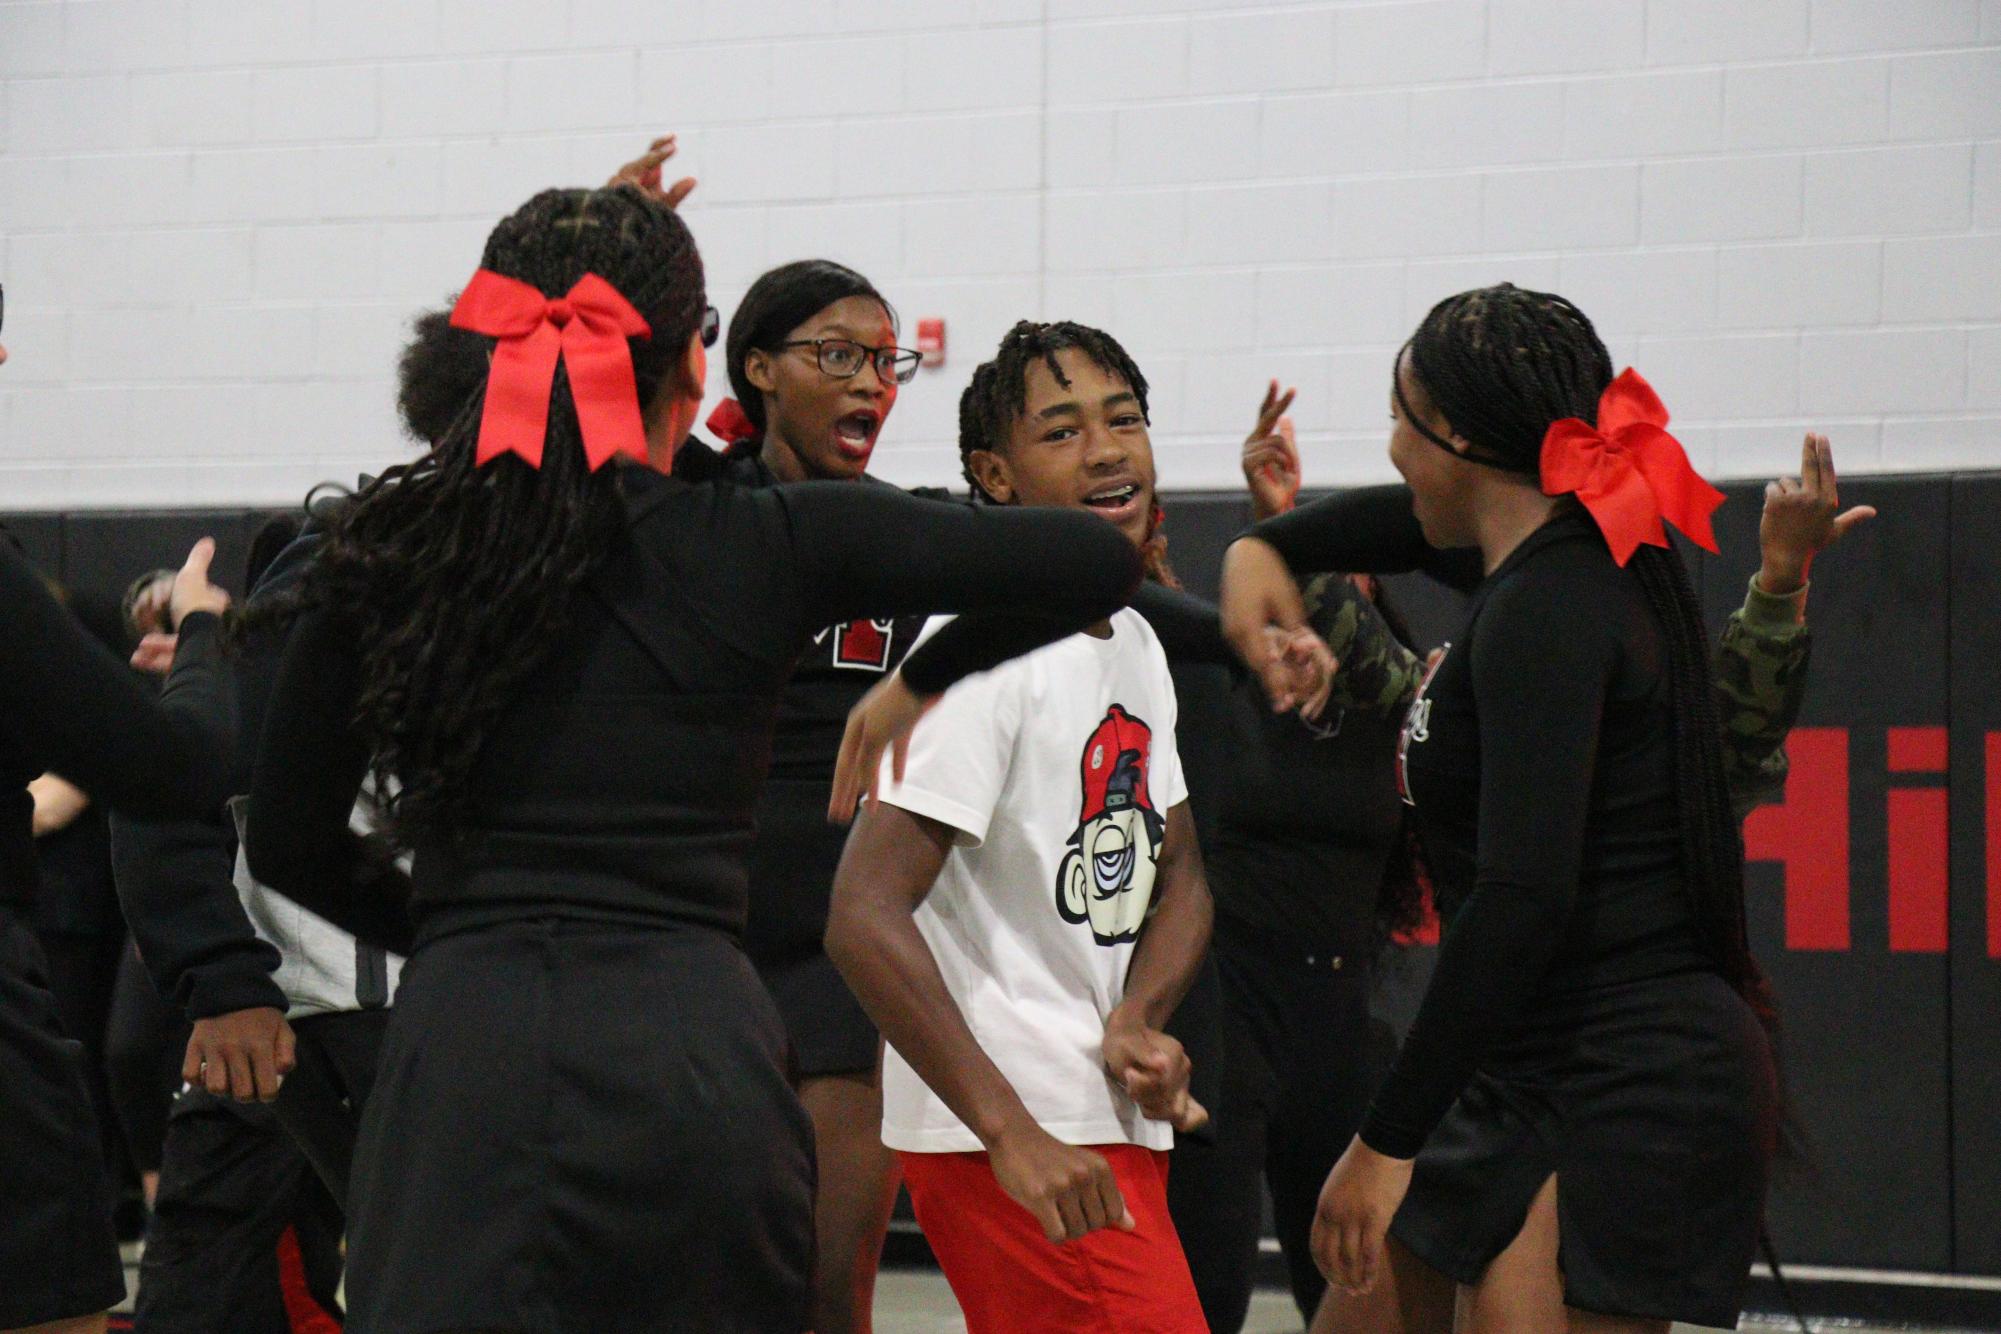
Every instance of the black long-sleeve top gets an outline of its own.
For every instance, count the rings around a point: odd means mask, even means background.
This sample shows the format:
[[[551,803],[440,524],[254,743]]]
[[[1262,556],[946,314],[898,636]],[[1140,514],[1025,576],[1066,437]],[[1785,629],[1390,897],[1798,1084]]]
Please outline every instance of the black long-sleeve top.
[[[197,819],[155,820],[118,816],[112,822],[112,854],[119,901],[145,966],[160,992],[194,1020],[254,1007],[287,1008],[287,998],[272,976],[281,961],[277,949],[257,935],[242,905],[234,879],[238,842],[234,821],[220,803]],[[230,756],[228,791],[233,795],[248,791],[256,744],[275,682],[284,639],[281,628],[265,625],[248,634],[234,652],[235,704],[240,737]],[[319,540],[316,532],[294,542],[274,559],[247,598],[246,609],[283,595],[301,580]]]
[[[1263,939],[1285,941],[1300,952],[1367,963],[1376,943],[1376,905],[1405,825],[1393,770],[1401,710],[1328,707],[1318,720],[1273,712],[1255,678],[1244,678],[1222,706],[1231,736],[1216,837],[1204,852],[1219,921],[1248,926]],[[1344,614],[1362,625],[1349,644],[1393,642],[1393,635],[1372,603],[1339,574],[1317,579],[1307,591],[1308,624],[1325,639],[1332,639]]]
[[[353,721],[359,683],[358,645],[337,606],[311,611],[292,630],[253,776],[245,838],[251,869],[259,879],[372,944],[406,948],[410,917],[449,907],[460,920],[549,912],[695,924],[740,933],[748,894],[744,866],[782,690],[804,646],[828,624],[934,612],[971,612],[904,660],[904,679],[925,694],[1083,628],[1124,604],[1139,579],[1138,555],[1124,537],[1092,515],[1048,510],[983,510],[916,500],[883,488],[828,482],[761,488],[677,480],[634,467],[625,472],[629,539],[576,599],[564,641],[487,734],[468,796],[469,814],[457,830],[416,848],[411,905],[354,889],[357,855],[346,825],[369,755]]]
[[[826,820],[826,806],[848,712],[870,688],[901,664],[928,619],[920,614],[822,627],[805,648],[780,699],[774,726],[770,769],[755,811],[756,838],[748,857],[750,905],[745,934],[745,950],[761,964],[781,963],[819,954],[824,936],[833,876],[846,842],[847,829]],[[720,452],[692,437],[675,453],[674,477],[692,482],[725,481],[748,487],[772,487],[780,484],[751,441]],[[922,490],[911,493],[930,499],[951,500],[947,492]],[[886,489],[889,484],[865,475],[854,484]]]
[[[1632,571],[1618,567],[1587,514],[1565,510],[1528,538],[1474,591],[1467,617],[1403,728],[1404,774],[1446,925],[1434,977],[1412,1030],[1363,1127],[1362,1139],[1385,1155],[1413,1157],[1476,1069],[1512,1036],[1547,1022],[1545,1001],[1627,981],[1715,967],[1701,947],[1682,878],[1674,773],[1672,704],[1666,644]],[[1330,568],[1389,572],[1432,564],[1401,487],[1337,496],[1256,527],[1297,572]]]
[[[0,907],[24,908],[32,901],[36,880],[31,801],[25,785],[44,772],[56,772],[108,809],[160,815],[195,814],[227,797],[227,753],[235,735],[234,710],[225,698],[229,678],[219,659],[218,618],[205,612],[185,617],[174,667],[157,699],[57,602],[22,555],[0,542],[0,737]]]
[[[745,938],[746,949],[760,964],[780,964],[819,954],[824,938],[833,876],[846,843],[847,829],[827,822],[824,810],[848,713],[868,689],[902,662],[928,619],[922,614],[823,627],[807,645],[781,697],[775,722],[771,766],[755,812],[757,835],[749,856],[750,907]],[[1134,595],[1133,606],[1154,626],[1182,688],[1191,671],[1236,664],[1221,634],[1216,606],[1185,593],[1149,582]],[[676,452],[673,476],[690,482],[727,481],[740,486],[769,487],[781,484],[753,446],[744,443],[720,452],[692,437]],[[1207,773],[1190,763],[1191,802],[1201,822],[1208,795]],[[918,488],[909,494],[945,503],[967,503],[940,489]],[[886,489],[889,484],[865,475],[856,484]]]

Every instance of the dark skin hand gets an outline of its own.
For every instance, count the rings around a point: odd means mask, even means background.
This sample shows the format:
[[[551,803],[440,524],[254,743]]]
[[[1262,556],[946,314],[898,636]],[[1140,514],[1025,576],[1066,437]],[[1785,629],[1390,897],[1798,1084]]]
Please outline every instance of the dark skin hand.
[[[1034,1215],[1052,1242],[1075,1240],[1098,1228],[1135,1226],[1103,1156],[1057,1140],[1036,1124],[1017,1094],[974,1038],[912,916],[929,892],[953,844],[950,827],[882,802],[871,802],[858,820],[836,875],[825,947],[868,1011],[918,1075],[981,1140],[1000,1186]],[[1125,1001],[1106,1023],[1107,1066],[1149,1114],[1177,1115],[1180,1128],[1198,1126],[1207,1115],[1187,1094],[1187,1060],[1178,1043],[1157,1030],[1191,982],[1208,940],[1211,907],[1186,803],[1171,810],[1156,884],[1159,906],[1131,960]]]
[[[1296,388],[1281,389],[1278,380],[1271,380],[1252,429],[1242,445],[1241,465],[1252,500],[1252,518],[1257,521],[1290,510],[1297,499],[1302,476],[1294,423],[1287,413],[1296,396]]]
[[[1875,507],[1864,505],[1842,511],[1839,500],[1838,481],[1828,436],[1810,432],[1803,443],[1801,475],[1775,480],[1768,485],[1760,525],[1761,566],[1757,583],[1764,592],[1777,596],[1791,595],[1805,585],[1815,556],[1840,541],[1852,529],[1876,515]]]
[[[283,1077],[295,1067],[295,1037],[283,1014],[274,1008],[259,1007],[196,1020],[181,1071],[184,1081],[218,1096],[229,1096],[240,1102],[276,1100]]]
[[[636,188],[661,202],[667,208],[676,209],[696,187],[697,181],[692,177],[681,178],[670,185],[663,185],[663,164],[677,153],[677,135],[670,133],[654,139],[644,154],[620,168],[607,182],[607,186],[627,185]]]

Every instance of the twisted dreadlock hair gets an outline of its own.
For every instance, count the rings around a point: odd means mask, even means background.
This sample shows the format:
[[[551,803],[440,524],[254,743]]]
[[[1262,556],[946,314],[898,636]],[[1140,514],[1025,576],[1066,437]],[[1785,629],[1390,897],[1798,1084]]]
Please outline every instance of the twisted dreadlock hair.
[[[851,268],[825,258],[793,261],[765,272],[754,282],[730,317],[725,347],[726,370],[732,391],[749,420],[762,432],[767,427],[763,394],[747,377],[746,360],[752,349],[775,353],[790,332],[827,307],[850,296],[863,296],[881,304],[894,329],[897,325],[896,311],[867,278]]]
[[[994,358],[977,367],[960,401],[959,449],[963,472],[976,502],[997,503],[982,487],[971,467],[970,456],[975,451],[997,452],[1005,446],[1012,425],[1026,408],[1028,368],[1040,361],[1063,388],[1071,387],[1056,355],[1067,348],[1080,351],[1104,371],[1122,378],[1136,397],[1142,417],[1150,423],[1147,380],[1121,344],[1106,331],[1069,321],[1043,323],[1023,320],[1007,331]],[[1158,507],[1141,553],[1146,579],[1180,589],[1182,585],[1168,558],[1163,512]]]
[[[1595,425],[1598,401],[1614,374],[1611,356],[1586,315],[1563,297],[1502,284],[1449,297],[1432,308],[1407,345],[1411,371],[1438,412],[1471,447],[1467,458],[1509,471],[1536,477],[1544,434],[1554,421],[1574,417]],[[1674,737],[1675,780],[1684,876],[1699,932],[1727,978],[1771,1024],[1775,1013],[1768,984],[1748,948],[1744,915],[1743,848],[1724,777],[1720,731],[1708,645],[1696,597],[1680,557],[1670,549],[1641,545],[1629,564],[1668,648]]]
[[[400,404],[407,422],[431,447],[413,462],[393,467],[333,513],[303,596],[351,617],[362,657],[357,721],[373,750],[372,772],[399,842],[448,830],[463,812],[468,779],[491,724],[560,640],[575,593],[624,539],[615,467],[589,471],[565,366],[555,373],[542,466],[537,470],[510,453],[479,467],[474,461],[487,381],[478,368],[496,341],[426,316],[402,360]],[[705,302],[703,267],[692,237],[676,213],[634,189],[545,190],[494,227],[481,265],[558,297],[589,272],[613,285],[651,325],[651,336],[629,341],[638,399],[650,404],[701,323]]]
[[[1109,333],[1067,320],[1045,323],[1023,320],[1007,331],[993,359],[977,367],[959,402],[959,449],[963,473],[977,499],[993,503],[971,470],[970,455],[977,451],[999,452],[1005,447],[1012,424],[1026,408],[1027,370],[1039,361],[1065,389],[1071,385],[1056,356],[1065,349],[1077,349],[1106,372],[1124,379],[1138,400],[1141,413],[1150,423],[1147,380],[1124,348]]]

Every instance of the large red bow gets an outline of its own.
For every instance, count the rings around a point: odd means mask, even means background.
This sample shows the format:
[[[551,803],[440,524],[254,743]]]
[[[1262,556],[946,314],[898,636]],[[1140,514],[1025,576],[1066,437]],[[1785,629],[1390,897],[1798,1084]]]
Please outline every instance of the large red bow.
[[[593,471],[621,452],[644,462],[647,452],[628,338],[650,336],[650,325],[610,283],[587,272],[561,298],[549,298],[531,284],[482,268],[475,273],[452,310],[451,325],[499,339],[491,362],[475,464],[512,452],[537,469],[542,461],[554,374],[559,357],[566,366],[588,463]]]
[[[1550,496],[1575,493],[1597,523],[1619,565],[1624,566],[1640,544],[1668,547],[1663,518],[1710,552],[1718,551],[1710,517],[1725,497],[1695,472],[1679,442],[1665,430],[1669,414],[1646,380],[1629,367],[1601,395],[1596,428],[1575,417],[1556,421],[1547,430],[1540,457],[1541,489]]]

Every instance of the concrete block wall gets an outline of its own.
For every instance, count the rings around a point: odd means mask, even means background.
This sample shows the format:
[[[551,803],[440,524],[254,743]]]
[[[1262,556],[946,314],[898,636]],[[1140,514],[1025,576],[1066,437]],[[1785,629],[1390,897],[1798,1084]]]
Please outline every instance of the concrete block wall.
[[[951,361],[909,387],[884,435],[878,471],[906,484],[956,481],[955,401],[969,371],[1018,316],[1100,321],[1127,341],[1155,384],[1155,438],[1167,487],[1234,487],[1235,449],[1268,376],[1293,382],[1309,479],[1328,484],[1382,478],[1389,358],[1427,307],[1452,290],[1503,279],[1565,291],[1661,389],[1700,468],[1724,477],[1785,468],[1807,423],[1830,432],[1847,471],[2001,466],[2001,0],[780,0],[0,0],[0,277],[9,295],[0,391],[0,505],[8,509],[286,502],[318,479],[377,468],[410,449],[394,424],[391,373],[407,318],[456,291],[494,218],[544,184],[597,182],[659,130],[682,133],[680,166],[703,182],[687,206],[724,313],[761,268],[808,254],[833,255],[867,271],[907,317],[946,317]]]

